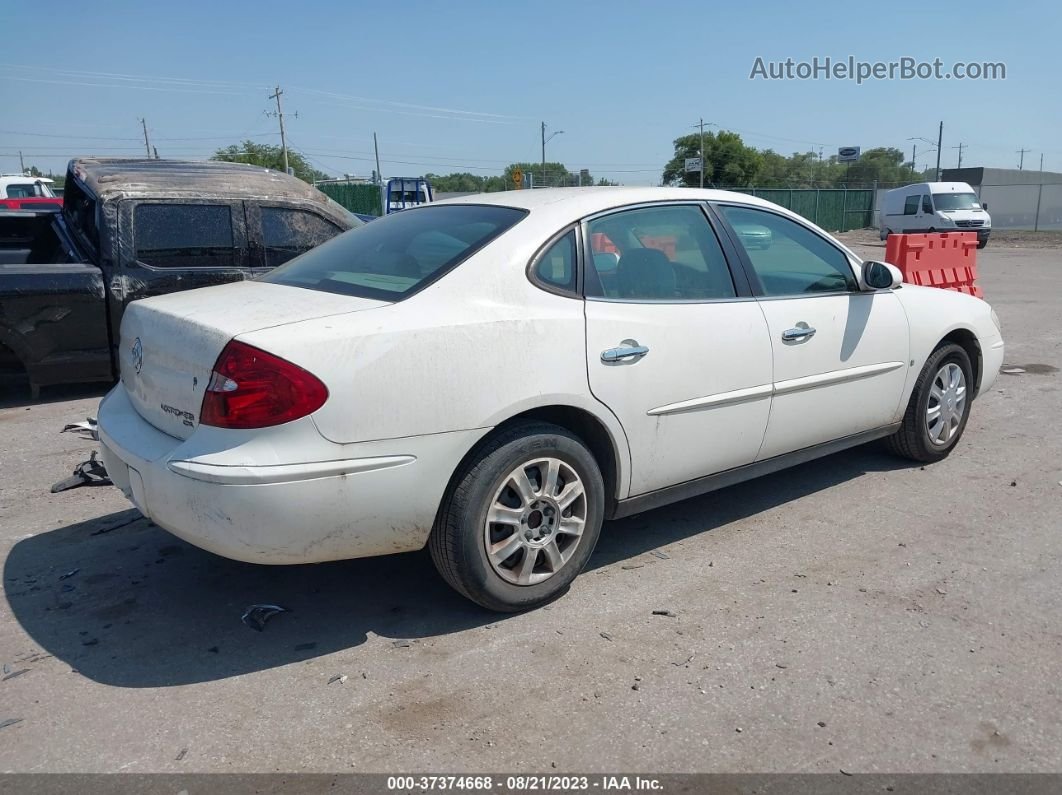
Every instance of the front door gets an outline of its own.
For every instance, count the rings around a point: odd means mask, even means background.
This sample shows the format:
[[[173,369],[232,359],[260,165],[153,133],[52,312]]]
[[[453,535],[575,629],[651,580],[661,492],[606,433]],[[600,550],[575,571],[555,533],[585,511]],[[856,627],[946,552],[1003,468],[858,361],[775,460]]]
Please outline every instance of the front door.
[[[759,456],[760,460],[888,425],[896,419],[909,365],[909,330],[905,312],[893,291],[861,292],[849,256],[830,240],[802,223],[769,210],[735,205],[718,205],[716,209],[730,225],[733,237],[741,247],[768,326],[774,359],[773,398],[770,420]]]
[[[585,268],[587,364],[591,391],[621,420],[631,451],[631,497],[752,462],[760,448],[771,405],[771,346],[762,312],[741,277],[735,282],[721,244],[701,204],[654,205],[622,210],[588,220],[583,238],[591,243]]]

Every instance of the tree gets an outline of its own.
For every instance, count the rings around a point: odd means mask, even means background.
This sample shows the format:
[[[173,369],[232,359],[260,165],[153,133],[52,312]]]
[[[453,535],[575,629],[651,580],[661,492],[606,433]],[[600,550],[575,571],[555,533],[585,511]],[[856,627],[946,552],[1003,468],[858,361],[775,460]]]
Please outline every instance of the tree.
[[[257,143],[246,139],[241,144],[228,146],[217,150],[211,160],[247,163],[283,172],[284,161],[282,148],[278,145]],[[312,167],[301,153],[288,148],[288,163],[298,178],[311,183],[317,180],[329,179],[330,175]]]
[[[750,184],[760,165],[761,155],[757,150],[744,144],[737,133],[726,131],[704,133],[704,178],[706,186],[731,187],[744,187]],[[701,175],[697,172],[685,173],[685,159],[698,156],[701,144],[701,137],[699,132],[674,139],[674,156],[664,168],[663,181],[665,185],[695,187],[699,185]]]

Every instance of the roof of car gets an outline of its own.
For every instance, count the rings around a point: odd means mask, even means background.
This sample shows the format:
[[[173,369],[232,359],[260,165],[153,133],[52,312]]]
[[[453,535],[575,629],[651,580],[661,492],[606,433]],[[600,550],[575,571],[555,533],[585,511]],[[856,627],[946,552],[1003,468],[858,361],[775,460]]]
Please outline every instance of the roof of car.
[[[112,158],[82,158],[71,160],[68,169],[98,198],[128,198],[142,196],[192,196],[232,199],[271,198],[297,199],[329,207],[334,214],[336,206],[324,194],[300,179],[274,170],[245,164],[219,161],[194,161]]]
[[[6,185],[11,184],[33,184],[37,182],[52,184],[55,181],[47,177],[39,176],[8,174],[2,174],[0,177],[0,184]]]
[[[704,201],[734,201],[761,206],[773,206],[768,202],[753,196],[732,191],[678,187],[632,187],[610,186],[596,187],[549,188],[529,190],[518,190],[468,195],[444,200],[446,204],[456,203],[501,205],[530,210],[548,207],[559,209],[577,216],[581,216],[607,210],[613,207],[649,202],[681,200]]]

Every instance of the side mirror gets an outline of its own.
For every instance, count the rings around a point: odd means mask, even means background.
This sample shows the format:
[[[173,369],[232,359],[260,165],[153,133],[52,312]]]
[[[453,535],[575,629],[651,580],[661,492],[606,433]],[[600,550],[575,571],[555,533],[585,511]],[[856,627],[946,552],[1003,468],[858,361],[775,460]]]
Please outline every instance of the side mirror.
[[[986,203],[982,203],[981,206],[982,209],[986,211],[988,210],[988,204]]]
[[[896,267],[888,263],[876,261],[865,261],[862,266],[862,274],[863,282],[868,290],[883,290],[890,289],[900,286],[903,279],[901,271]]]

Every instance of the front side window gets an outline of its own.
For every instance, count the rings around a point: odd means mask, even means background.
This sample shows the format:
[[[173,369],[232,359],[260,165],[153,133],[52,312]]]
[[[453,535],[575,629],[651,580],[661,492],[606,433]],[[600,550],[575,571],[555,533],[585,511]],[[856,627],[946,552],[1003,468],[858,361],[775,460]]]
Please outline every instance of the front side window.
[[[271,268],[276,267],[336,236],[343,231],[336,225],[309,211],[288,208],[264,206],[260,208],[265,266]]]
[[[920,201],[920,197],[916,195],[906,197],[904,208],[904,215],[916,215],[918,212]]]
[[[546,285],[569,291],[576,290],[576,236],[575,231],[571,230],[557,241],[545,252],[539,257],[534,266],[533,273],[537,280]]]
[[[593,267],[587,267],[586,296],[630,300],[671,301],[693,301],[732,298],[737,294],[721,247],[701,208],[695,205],[666,205],[622,211],[592,220],[588,225]]]
[[[237,251],[235,247],[230,207],[226,205],[161,203],[157,204],[140,204],[134,210],[134,235],[137,261],[149,266],[164,268],[204,268],[237,267]]]
[[[344,233],[261,277],[261,281],[387,301],[401,300],[443,275],[510,228],[525,216],[525,211],[509,207],[489,205],[449,205],[439,204],[412,209],[389,215]]]
[[[718,208],[737,233],[737,239],[746,252],[766,296],[783,296],[852,291],[859,289],[846,255],[824,238],[799,223],[778,214],[751,208],[725,205]],[[758,228],[766,233],[753,233]]]

